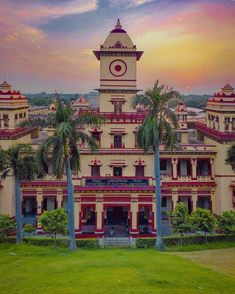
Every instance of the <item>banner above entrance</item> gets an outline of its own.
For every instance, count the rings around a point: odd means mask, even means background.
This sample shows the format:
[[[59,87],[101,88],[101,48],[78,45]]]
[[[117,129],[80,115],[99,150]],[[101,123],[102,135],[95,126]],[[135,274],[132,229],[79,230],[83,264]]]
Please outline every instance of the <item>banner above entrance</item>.
[[[91,178],[85,180],[85,185],[88,186],[114,186],[112,187],[118,186],[116,187],[123,186],[149,186],[149,179],[147,178],[140,178],[142,179],[134,178]]]

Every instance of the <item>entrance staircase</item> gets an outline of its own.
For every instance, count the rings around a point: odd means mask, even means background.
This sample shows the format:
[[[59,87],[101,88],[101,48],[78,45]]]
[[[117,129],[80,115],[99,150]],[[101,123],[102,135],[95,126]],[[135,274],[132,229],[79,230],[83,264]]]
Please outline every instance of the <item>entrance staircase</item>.
[[[100,244],[101,246],[105,248],[110,247],[130,247],[131,245],[131,241],[129,237],[104,237],[100,243],[102,242],[104,244]]]

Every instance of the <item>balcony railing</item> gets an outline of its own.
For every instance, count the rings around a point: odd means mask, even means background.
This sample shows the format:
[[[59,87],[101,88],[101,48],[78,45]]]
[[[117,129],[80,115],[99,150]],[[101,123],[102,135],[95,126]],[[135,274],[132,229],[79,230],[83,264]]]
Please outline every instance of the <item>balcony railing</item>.
[[[197,122],[196,125],[196,129],[209,136],[211,136],[217,139],[224,140],[235,140],[235,133],[233,132],[221,132],[217,130],[211,128],[207,126],[206,125],[199,122]]]

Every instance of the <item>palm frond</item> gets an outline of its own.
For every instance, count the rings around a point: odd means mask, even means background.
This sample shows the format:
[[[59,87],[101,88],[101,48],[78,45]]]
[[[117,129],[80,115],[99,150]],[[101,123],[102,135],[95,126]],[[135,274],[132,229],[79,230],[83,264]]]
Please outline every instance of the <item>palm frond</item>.
[[[71,168],[74,172],[78,173],[76,172],[80,171],[80,152],[78,147],[77,146],[77,142],[74,140],[69,140],[70,157],[70,162]]]
[[[173,98],[177,98],[181,95],[176,91],[169,87],[164,85],[160,85],[158,79],[152,89],[147,90],[142,98],[134,98],[134,103],[132,103],[133,108],[136,104],[141,104],[140,101],[148,101],[149,105],[149,111],[148,115],[144,120],[144,121],[137,131],[136,137],[137,139],[137,144],[146,152],[153,150],[157,150],[160,144],[164,142],[166,148],[172,148],[175,141],[175,134],[173,128],[177,128],[178,124],[177,118],[174,112],[168,108],[168,102]]]
[[[39,147],[36,153],[36,161],[38,166],[39,172],[40,173],[42,174],[46,172],[46,173],[48,172],[49,164],[50,161],[49,154],[53,145],[57,138],[56,136],[52,136],[45,139]]]
[[[79,141],[83,144],[87,144],[88,146],[91,150],[92,151],[97,151],[98,148],[97,141],[96,139],[90,136],[83,132],[79,131],[77,132]]]
[[[96,113],[91,111],[87,111],[85,112],[81,112],[77,118],[75,118],[74,122],[77,127],[80,128],[86,125],[90,126],[99,127],[103,124],[105,123],[105,117],[101,116],[103,115],[99,115]]]
[[[61,100],[60,96],[57,93],[56,96],[56,107],[55,120],[57,124],[59,124],[63,122],[67,122],[72,119],[73,113],[73,109],[68,105],[64,105]]]
[[[55,178],[60,179],[63,177],[64,171],[64,159],[65,155],[64,150],[64,146],[62,141],[60,137],[55,137],[53,141],[52,152],[52,164],[53,174],[57,177]]]
[[[152,106],[152,102],[150,98],[146,95],[137,95],[132,98],[130,103],[131,103],[132,108],[135,108],[139,105],[144,107],[145,108],[150,108]]]

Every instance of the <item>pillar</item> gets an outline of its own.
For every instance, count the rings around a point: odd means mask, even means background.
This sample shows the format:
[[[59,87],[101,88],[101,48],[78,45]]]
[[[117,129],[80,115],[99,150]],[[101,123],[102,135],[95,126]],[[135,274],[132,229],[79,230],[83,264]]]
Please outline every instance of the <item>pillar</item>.
[[[104,233],[103,215],[103,197],[99,196],[97,196],[96,199],[96,223],[95,234],[99,235],[103,235]]]
[[[197,158],[192,158],[191,161],[192,177],[192,180],[196,180],[197,178]]]
[[[214,179],[215,173],[215,169],[214,158],[210,158],[210,163],[211,167],[210,165],[211,171],[211,179]]]
[[[56,199],[57,203],[57,208],[61,208],[62,207],[63,197],[63,191],[59,191],[58,190]]]
[[[152,207],[152,233],[156,234],[156,198],[154,194],[153,198]]]
[[[43,197],[43,191],[41,190],[37,190],[36,198],[37,206],[37,227],[38,231],[42,231],[42,228],[38,220],[40,215],[42,214]]]
[[[172,158],[172,162],[171,160],[172,166],[172,178],[173,180],[177,180],[178,176],[177,167],[178,163],[178,159],[176,158]]]
[[[75,224],[75,234],[81,233],[81,202],[80,198],[75,198],[74,207]]]
[[[131,199],[131,205],[130,209],[131,215],[131,219],[130,234],[137,234],[139,233],[138,222],[138,197],[132,196]]]
[[[40,216],[42,213],[43,197],[43,192],[41,189],[39,192],[38,190],[36,195],[37,209],[37,216]]]
[[[197,209],[197,205],[198,199],[197,191],[192,191],[192,211],[195,211]]]
[[[173,206],[172,204],[172,210],[174,210],[175,209],[179,199],[178,198],[178,191],[177,190],[173,190],[172,193],[172,202]]]

